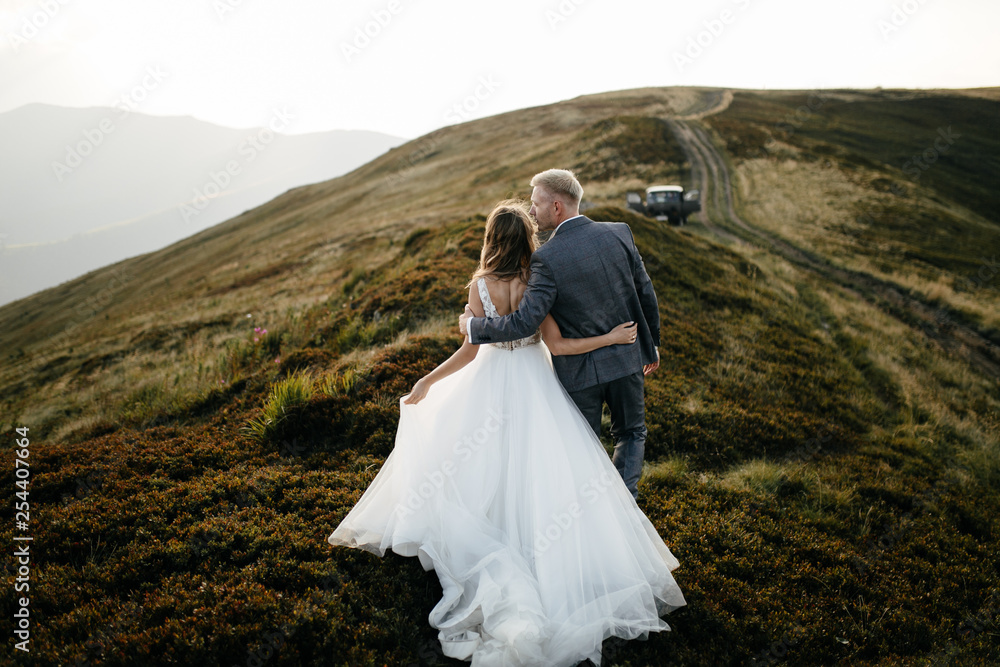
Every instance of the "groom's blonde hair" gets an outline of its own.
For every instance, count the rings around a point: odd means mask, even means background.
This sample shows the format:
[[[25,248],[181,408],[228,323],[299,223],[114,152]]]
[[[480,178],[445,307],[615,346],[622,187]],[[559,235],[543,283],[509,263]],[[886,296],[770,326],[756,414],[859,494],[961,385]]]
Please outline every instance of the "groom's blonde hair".
[[[578,205],[583,198],[583,188],[572,171],[561,169],[549,169],[533,176],[529,185],[542,187],[556,197],[564,199],[569,204]]]

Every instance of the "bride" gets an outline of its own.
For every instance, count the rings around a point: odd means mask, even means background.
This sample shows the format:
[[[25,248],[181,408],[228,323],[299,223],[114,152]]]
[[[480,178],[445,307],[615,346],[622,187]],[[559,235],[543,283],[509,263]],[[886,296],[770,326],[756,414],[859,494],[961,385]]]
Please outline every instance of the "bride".
[[[473,667],[528,665],[572,666],[588,659],[600,666],[602,641],[611,636],[632,639],[670,628],[659,616],[687,604],[670,572],[680,565],[642,512],[590,426],[558,380],[550,355],[584,353],[604,346],[633,344],[635,324],[625,322],[601,337],[564,340],[551,314],[533,336],[507,343],[478,346],[465,341],[451,357],[416,383],[410,393],[400,399],[400,415],[394,450],[358,502],[328,539],[330,544],[365,549],[383,557],[387,548],[405,556],[417,556],[425,570],[435,569],[444,593],[429,615],[446,656],[472,661]],[[530,257],[536,246],[536,227],[521,202],[510,200],[499,203],[488,217],[480,263],[470,283],[469,303],[476,316],[499,317],[515,309],[525,288]]]

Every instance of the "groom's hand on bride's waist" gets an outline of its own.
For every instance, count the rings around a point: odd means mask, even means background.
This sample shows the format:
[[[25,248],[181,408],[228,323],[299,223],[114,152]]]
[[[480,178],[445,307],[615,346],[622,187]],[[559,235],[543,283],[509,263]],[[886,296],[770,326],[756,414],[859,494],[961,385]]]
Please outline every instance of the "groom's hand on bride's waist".
[[[475,315],[470,306],[466,303],[464,312],[459,318],[459,325],[460,333],[464,336],[468,336],[468,325],[467,323],[469,319],[475,316]]]

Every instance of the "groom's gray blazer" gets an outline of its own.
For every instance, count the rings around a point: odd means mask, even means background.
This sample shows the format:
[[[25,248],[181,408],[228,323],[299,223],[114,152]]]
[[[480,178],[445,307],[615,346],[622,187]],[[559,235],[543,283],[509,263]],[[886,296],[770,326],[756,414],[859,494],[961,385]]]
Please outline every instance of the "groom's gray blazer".
[[[550,311],[565,338],[580,338],[602,335],[625,321],[637,322],[637,343],[606,346],[585,354],[553,356],[553,364],[564,387],[571,392],[633,374],[657,359],[656,350],[660,342],[660,326],[657,299],[629,227],[625,223],[595,222],[583,215],[563,222],[552,237],[533,254],[530,265],[530,278],[517,310],[501,318],[471,318],[467,325],[471,343],[476,344],[508,341],[532,335]]]

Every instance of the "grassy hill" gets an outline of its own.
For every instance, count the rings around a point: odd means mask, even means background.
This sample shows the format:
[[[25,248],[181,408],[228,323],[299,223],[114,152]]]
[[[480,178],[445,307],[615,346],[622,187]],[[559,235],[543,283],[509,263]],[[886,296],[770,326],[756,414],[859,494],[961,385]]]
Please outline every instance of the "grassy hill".
[[[1000,303],[997,299],[1000,195],[994,183],[1000,171],[1000,119],[997,115],[997,95],[988,91],[942,92],[879,91],[870,93],[827,91],[823,93],[739,93],[727,110],[707,120],[736,163],[744,214],[757,226],[777,233],[853,269],[864,271],[912,290],[957,320],[972,326],[995,345],[1000,345]],[[813,195],[804,203],[803,191]]]
[[[0,309],[4,444],[13,458],[14,427],[31,427],[32,664],[234,664],[305,665],[466,664],[442,658],[426,616],[441,594],[436,577],[411,559],[330,548],[325,539],[362,493],[392,448],[400,395],[458,346],[456,321],[479,250],[485,214],[499,198],[527,193],[530,176],[549,166],[573,167],[582,175],[591,218],[629,222],[657,290],[663,323],[662,368],[647,379],[648,444],[639,502],[683,565],[675,573],[689,606],[667,618],[673,630],[640,642],[605,642],[606,665],[738,665],[779,661],[807,665],[975,664],[999,660],[996,622],[1000,604],[999,381],[991,366],[961,353],[959,334],[999,343],[997,275],[989,269],[1000,235],[995,212],[997,94],[993,91],[826,91],[822,101],[808,93],[738,91],[721,104],[719,90],[645,89],[590,96],[438,130],[334,181],[294,189],[267,204],[161,251],[133,258]],[[864,275],[941,314],[933,331],[913,315],[756,242],[721,206],[708,205],[703,220],[678,229],[622,209],[625,192],[656,182],[691,182],[694,159],[666,121],[708,109],[715,112],[690,122],[717,149],[732,177],[735,210],[755,233],[807,251],[830,266]],[[947,122],[962,136],[915,183],[902,166]]]

